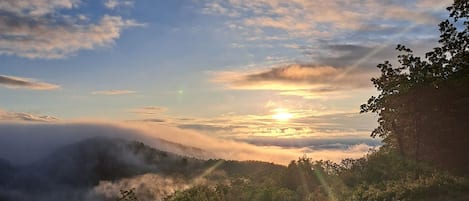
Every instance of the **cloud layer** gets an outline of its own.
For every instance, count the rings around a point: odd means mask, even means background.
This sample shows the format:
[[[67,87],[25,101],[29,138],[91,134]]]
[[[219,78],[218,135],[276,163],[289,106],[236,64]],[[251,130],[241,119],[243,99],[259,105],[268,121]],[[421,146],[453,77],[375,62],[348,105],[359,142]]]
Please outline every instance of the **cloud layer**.
[[[38,81],[28,78],[17,77],[4,75],[0,75],[0,85],[10,88],[21,88],[35,90],[52,90],[60,88],[60,86],[59,85],[43,82]]]
[[[198,149],[203,150],[197,157],[210,158],[219,158],[239,160],[258,160],[285,164],[305,154],[316,159],[328,159],[337,161],[341,159],[350,157],[354,158],[361,157],[372,146],[368,145],[347,146],[339,149],[323,149],[319,150],[306,147],[257,146],[252,144],[225,139],[211,137],[192,131],[184,130],[158,125],[138,123],[112,124],[106,123],[69,123],[35,124],[2,123],[0,126],[0,158],[4,158],[16,163],[25,163],[33,161],[43,157],[59,147],[92,137],[99,136],[115,137],[141,141],[155,148],[180,154],[194,156],[194,151]],[[172,142],[172,145],[164,142]],[[28,147],[27,151],[22,148]]]
[[[11,55],[15,55],[28,58],[40,58],[53,59],[62,58],[74,54],[79,50],[90,49],[111,45],[120,35],[123,29],[142,25],[133,20],[124,19],[119,16],[104,15],[96,22],[91,22],[84,14],[68,15],[60,13],[63,10],[70,10],[78,7],[82,2],[79,0],[39,0],[37,1],[13,0],[0,1],[0,54]]]

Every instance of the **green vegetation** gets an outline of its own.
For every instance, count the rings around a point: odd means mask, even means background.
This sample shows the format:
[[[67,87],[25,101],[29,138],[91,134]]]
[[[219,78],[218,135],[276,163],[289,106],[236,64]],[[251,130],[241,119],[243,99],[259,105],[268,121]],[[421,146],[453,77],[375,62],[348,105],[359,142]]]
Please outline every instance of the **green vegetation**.
[[[164,200],[169,201],[201,200],[206,201],[275,200],[315,201],[350,200],[356,201],[377,200],[428,200],[432,201],[443,200],[469,200],[469,181],[468,177],[469,161],[466,155],[469,151],[469,125],[466,117],[469,111],[469,3],[465,0],[456,0],[449,10],[449,19],[440,23],[440,46],[427,53],[425,60],[412,54],[412,50],[402,45],[396,48],[402,53],[398,57],[399,67],[393,67],[389,61],[377,65],[381,72],[381,77],[371,79],[375,86],[380,92],[379,96],[370,98],[368,102],[361,106],[361,111],[377,113],[379,117],[379,127],[373,131],[372,137],[382,137],[384,145],[378,150],[370,152],[366,157],[355,160],[351,159],[343,160],[340,164],[329,161],[317,161],[304,157],[290,163],[287,167],[272,170],[265,166],[261,166],[269,174],[250,174],[246,172],[235,175],[228,175],[223,182],[213,185],[197,185],[169,196]]]
[[[379,127],[373,131],[372,136],[384,138],[386,146],[399,150],[400,154],[418,161],[430,161],[435,165],[459,174],[468,174],[464,171],[469,170],[469,162],[466,155],[469,150],[469,125],[466,117],[469,111],[469,54],[468,50],[469,40],[469,2],[462,0],[456,0],[453,6],[449,7],[450,18],[440,23],[440,47],[436,47],[426,54],[426,60],[420,58],[413,55],[410,49],[400,45],[396,49],[402,53],[398,56],[400,65],[396,69],[387,61],[377,67],[383,72],[379,78],[373,78],[372,81],[377,89],[381,92],[378,97],[371,97],[366,104],[361,106],[361,112],[373,112],[379,115]]]
[[[452,200],[461,201],[469,199],[469,179],[453,175],[448,172],[441,171],[429,165],[424,165],[401,155],[396,151],[384,148],[377,151],[373,152],[363,158],[355,160],[347,159],[338,164],[328,161],[315,161],[304,157],[292,162],[286,167],[272,171],[270,175],[246,175],[228,176],[223,179],[218,178],[219,183],[212,185],[197,185],[185,190],[176,192],[165,198],[165,201],[233,201],[247,200],[270,201],[322,201],[345,200],[360,201],[371,200],[428,200],[432,201],[443,200]],[[265,170],[269,170],[268,166],[264,166]],[[418,170],[419,176],[415,177]],[[249,168],[247,164],[245,170]]]
[[[121,197],[116,200],[118,201],[138,201],[138,198],[136,196],[134,190],[136,189],[132,189],[128,190],[122,190],[120,191],[121,195]]]

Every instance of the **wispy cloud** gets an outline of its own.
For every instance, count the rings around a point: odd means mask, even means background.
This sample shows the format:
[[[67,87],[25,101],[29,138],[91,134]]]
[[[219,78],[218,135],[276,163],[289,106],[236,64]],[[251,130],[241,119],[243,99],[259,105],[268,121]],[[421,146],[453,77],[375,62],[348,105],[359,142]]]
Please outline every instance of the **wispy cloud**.
[[[77,51],[107,46],[113,44],[120,35],[123,29],[142,25],[133,20],[124,19],[119,16],[104,15],[96,22],[90,22],[83,14],[71,15],[60,14],[60,11],[64,9],[73,9],[78,7],[82,2],[78,0],[51,0],[25,1],[8,0],[0,2],[0,11],[2,14],[0,18],[0,54],[11,55],[15,55],[28,58],[41,58],[52,59],[63,58],[67,56],[75,54]]]
[[[22,112],[15,112],[7,111],[0,109],[0,121],[16,122],[20,121],[37,122],[50,122],[60,120],[57,118],[52,116],[44,115],[40,115]]]
[[[167,111],[168,109],[163,107],[153,106],[144,106],[146,107],[142,107],[129,110],[133,113],[141,115],[158,115],[163,113]]]
[[[186,118],[166,116],[163,117],[159,116],[156,120],[152,117],[142,119],[133,121],[138,122],[156,123],[172,127],[176,127],[187,130],[192,130],[213,136],[244,141],[259,137],[269,137],[279,139],[298,139],[313,138],[317,139],[324,138],[337,138],[368,137],[371,131],[376,125],[376,120],[373,115],[359,114],[358,111],[339,111],[326,107],[320,105],[316,107],[312,104],[305,106],[298,106],[288,105],[284,108],[281,104],[269,103],[263,111],[257,111],[256,114],[241,114],[231,113],[218,116],[200,118]],[[285,121],[279,121],[275,117],[279,111],[287,112],[291,117]]]
[[[127,7],[135,5],[133,0],[106,0],[105,5],[108,9],[114,9],[118,7]]]
[[[380,24],[394,24],[397,22],[404,22],[420,24],[434,24],[438,22],[438,16],[435,12],[436,8],[441,10],[446,6],[450,4],[450,0],[443,1],[425,0],[406,1],[402,0],[384,2],[377,0],[368,0],[357,2],[352,2],[348,0],[337,0],[324,2],[320,0],[312,0],[308,1],[298,0],[239,0],[229,1],[207,0],[203,12],[208,14],[228,16],[232,18],[230,25],[236,27],[241,27],[243,30],[250,29],[251,33],[245,32],[249,35],[263,35],[270,32],[267,30],[271,28],[284,31],[291,37],[327,37],[339,34],[344,30],[358,30],[363,26],[380,21]]]
[[[346,0],[335,0],[326,2],[318,0],[305,1],[301,0],[235,0],[231,1],[205,0],[206,5],[203,13],[219,16],[224,16],[229,30],[242,36],[235,44],[244,44],[247,49],[262,48],[265,43],[277,48],[281,55],[291,55],[290,51],[299,51],[303,55],[297,57],[291,56],[289,64],[281,64],[260,68],[255,67],[219,71],[212,74],[212,81],[221,84],[227,89],[242,90],[269,90],[285,96],[295,96],[307,99],[344,99],[352,96],[357,92],[372,89],[370,78],[379,73],[375,68],[377,64],[396,56],[394,46],[399,43],[409,44],[415,51],[436,43],[437,39],[430,37],[444,13],[444,8],[451,4],[451,0],[438,1],[432,0],[400,0],[390,1],[368,0],[357,2]],[[232,17],[230,13],[238,14]]]
[[[136,91],[120,89],[118,90],[107,90],[95,91],[91,92],[92,94],[97,95],[120,95],[131,94],[136,93]]]
[[[16,77],[14,76],[0,75],[0,85],[4,86],[8,88],[19,88],[35,90],[50,90],[59,89],[60,87],[59,85],[43,82],[28,78]]]
[[[41,16],[47,14],[54,13],[58,9],[71,9],[78,6],[81,0],[37,0],[33,1],[23,0],[2,0],[0,3],[0,10],[5,11],[11,12],[20,15],[25,16]]]

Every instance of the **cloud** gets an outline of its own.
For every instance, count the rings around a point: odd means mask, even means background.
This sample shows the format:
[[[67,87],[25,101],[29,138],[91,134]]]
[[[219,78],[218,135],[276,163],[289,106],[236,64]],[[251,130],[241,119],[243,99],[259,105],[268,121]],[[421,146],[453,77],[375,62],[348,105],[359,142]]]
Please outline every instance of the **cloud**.
[[[122,189],[135,189],[135,193],[139,199],[146,200],[162,200],[167,196],[179,190],[183,190],[188,188],[192,185],[186,180],[155,174],[148,173],[130,178],[126,178],[116,181],[101,181],[98,185],[93,188],[93,193],[98,195],[102,195],[106,198],[114,200],[116,199]]]
[[[183,124],[177,125],[178,128],[185,129],[195,130],[201,132],[210,133],[214,134],[215,133],[221,133],[232,132],[233,136],[237,135],[233,132],[238,132],[242,129],[246,129],[250,128],[247,126],[233,125],[225,126],[221,125],[205,124],[201,123],[199,124]]]
[[[206,0],[207,8],[218,8],[207,14],[228,16],[226,24],[230,31],[236,32],[241,35],[242,39],[236,41],[236,44],[249,44],[247,48],[259,48],[267,42],[274,47],[278,47],[280,54],[289,54],[292,49],[303,53],[302,57],[297,57],[290,60],[288,64],[280,64],[266,68],[257,68],[246,71],[246,69],[216,72],[212,74],[214,82],[222,84],[228,89],[243,90],[267,90],[276,91],[279,95],[301,97],[305,99],[342,99],[351,97],[354,93],[368,90],[370,96],[372,85],[369,79],[379,73],[376,69],[376,65],[397,55],[395,48],[396,43],[404,43],[415,49],[431,48],[438,42],[433,36],[436,26],[445,12],[445,8],[452,1],[416,0],[408,1],[402,0],[388,1],[366,0],[359,3],[348,0],[336,0],[325,2],[317,0],[304,1],[300,0],[289,0],[285,1],[275,0],[238,0],[228,1]],[[226,13],[238,12],[236,17],[231,17]],[[290,50],[281,50],[286,47]]]
[[[21,121],[40,122],[50,122],[60,120],[57,118],[52,116],[44,115],[39,115],[21,112],[13,112],[5,111],[0,109],[0,121]]]
[[[185,130],[159,125],[144,123],[88,123],[70,122],[68,123],[29,124],[7,123],[0,123],[0,158],[4,158],[16,163],[27,163],[43,157],[59,147],[86,139],[91,137],[100,136],[115,137],[141,141],[149,145],[158,149],[184,155],[194,156],[194,150],[199,149],[204,151],[197,156],[204,158],[220,158],[238,160],[257,160],[285,164],[305,154],[314,157],[314,159],[326,159],[337,160],[342,158],[363,156],[366,151],[352,148],[336,150],[334,149],[317,151],[309,148],[294,148],[290,147],[286,148],[278,146],[258,146],[242,142],[208,136],[197,132]],[[27,151],[23,147],[28,147]]]
[[[130,120],[131,122],[133,121],[140,122],[144,122],[159,123],[163,123],[168,121],[164,119],[150,118],[145,118],[147,119],[135,120]]]
[[[60,87],[59,85],[43,82],[38,81],[28,78],[17,77],[4,75],[0,75],[0,85],[2,85],[8,88],[21,88],[35,90],[50,90],[59,89]]]
[[[96,22],[91,22],[82,14],[73,15],[60,13],[61,10],[66,9],[70,10],[77,8],[80,4],[80,0],[41,0],[35,1],[15,0],[0,1],[0,54],[9,55],[14,55],[29,58],[41,58],[52,59],[63,58],[74,54],[80,50],[88,50],[111,45],[119,38],[123,29],[142,25],[133,20],[124,19],[119,16],[104,15]]]
[[[296,107],[289,104],[285,107],[282,105],[274,105],[266,107],[263,111],[258,111],[257,114],[236,114],[234,113],[212,117],[200,118],[188,118],[168,117],[155,119],[153,118],[133,120],[143,122],[151,122],[187,130],[193,130],[210,136],[214,136],[226,139],[233,139],[242,141],[260,137],[273,137],[277,139],[283,139],[287,138],[298,139],[303,139],[312,137],[319,138],[367,138],[376,126],[376,117],[371,114],[361,114],[357,111],[346,112],[332,109],[321,105],[315,106],[311,104],[305,106],[301,106]],[[285,121],[278,121],[274,117],[279,110],[288,112],[292,117]],[[306,103],[310,100],[302,100]]]
[[[163,107],[153,106],[147,106],[143,107],[130,110],[132,111],[130,112],[141,115],[156,115],[161,114],[167,111],[168,109]]]
[[[320,0],[286,0],[236,0],[230,1],[206,0],[203,13],[215,15],[219,15],[231,17],[230,26],[235,27],[239,27],[244,31],[249,28],[251,32],[244,32],[244,34],[257,36],[272,33],[269,29],[274,29],[285,31],[289,37],[298,38],[306,37],[323,38],[341,34],[342,30],[357,30],[366,25],[378,22],[381,24],[394,24],[402,22],[420,24],[435,24],[439,21],[437,11],[442,12],[445,6],[450,5],[451,1],[447,0],[445,1],[423,0],[410,1],[398,0],[394,1],[366,0],[359,3],[348,0],[337,0],[324,2]]]
[[[343,141],[336,143],[332,141],[322,141],[327,144],[316,143],[313,148],[297,146],[288,146],[284,147],[266,145],[258,146],[241,142],[211,137],[200,134],[162,126],[151,126],[147,124],[97,123],[62,122],[54,124],[50,123],[22,124],[0,123],[0,158],[11,160],[2,162],[3,167],[25,167],[14,173],[12,178],[7,177],[7,185],[0,189],[0,195],[8,200],[115,200],[122,190],[135,188],[135,193],[139,199],[148,200],[160,200],[167,195],[199,184],[212,185],[220,180],[214,181],[204,177],[215,170],[214,175],[219,176],[225,173],[214,169],[223,162],[217,163],[201,173],[197,172],[183,177],[165,174],[166,167],[163,162],[159,165],[151,165],[143,160],[144,156],[129,151],[120,140],[110,140],[114,138],[121,138],[129,140],[137,140],[157,149],[192,156],[196,149],[190,147],[199,147],[207,155],[199,155],[203,158],[219,158],[239,160],[258,160],[279,163],[285,165],[301,156],[311,157],[316,160],[325,159],[336,161],[345,158],[359,158],[376,146],[363,143],[358,143]],[[111,180],[98,180],[102,177],[93,177],[91,184],[89,180],[76,180],[75,173],[81,173],[94,176],[95,166],[112,169],[112,167],[102,166],[102,157],[110,157],[111,161],[124,167],[123,172],[126,176],[112,174],[103,177]],[[84,160],[88,161],[84,170],[76,168],[76,164]],[[104,141],[100,141],[104,138],[96,138],[91,141],[82,141],[97,136],[104,136],[109,138]],[[30,186],[40,186],[39,190],[32,192]],[[67,145],[81,142],[78,147],[73,148]],[[57,153],[57,148],[68,146],[68,148]],[[100,152],[101,156],[88,155],[96,151]],[[180,158],[176,158],[174,165],[179,164]],[[44,157],[53,152],[53,157]],[[126,167],[136,171],[125,171]],[[185,170],[191,170],[192,166],[188,166]],[[71,163],[62,163],[71,159]],[[170,158],[161,161],[175,160]],[[76,154],[70,158],[69,154]],[[59,166],[60,172],[56,173]],[[10,169],[6,168],[7,174]]]
[[[214,2],[207,2],[204,6],[202,12],[206,14],[216,14],[228,16],[233,17],[239,16],[239,14],[237,11],[231,10],[228,9],[222,6],[218,3]]]
[[[106,8],[110,9],[114,9],[118,7],[127,7],[135,5],[133,0],[106,0],[105,5]]]
[[[104,90],[100,91],[96,91],[92,92],[92,94],[97,95],[120,95],[131,94],[136,93],[136,91],[128,90]]]
[[[359,89],[370,88],[371,84],[369,80],[371,76],[369,72],[357,71],[347,72],[345,68],[340,68],[329,66],[321,66],[306,64],[291,64],[282,66],[248,72],[244,71],[222,71],[213,73],[213,82],[223,84],[230,89],[245,90],[270,90],[281,91],[281,95],[299,95],[316,94],[318,98],[322,95],[330,95],[334,93]]]
[[[328,65],[336,66],[342,68],[344,68],[355,65],[355,63],[365,57],[372,52],[378,47],[374,46],[370,46],[354,44],[322,44],[319,49],[307,48],[303,48],[304,53],[309,56],[311,56],[314,61],[321,64]],[[370,58],[368,60],[361,64],[360,68],[374,68],[378,63],[390,58],[396,55],[395,47],[387,47],[376,53]],[[324,54],[325,51],[328,54]]]
[[[441,5],[442,3],[446,5],[449,5],[454,2],[451,0],[417,0],[417,5],[419,8],[430,9],[438,9],[440,8],[435,5]]]
[[[267,137],[254,137],[247,139],[242,140],[254,145],[263,146],[273,146],[297,148],[308,147],[314,150],[331,150],[329,149],[345,150],[357,145],[366,145],[371,147],[380,146],[381,142],[380,140],[364,136],[360,137],[311,137],[289,138],[282,138],[272,137],[265,136]]]
[[[77,7],[81,0],[36,0],[32,1],[26,0],[2,0],[0,3],[0,11],[8,11],[17,14],[17,15],[40,16],[48,14],[53,13],[58,9],[72,9],[73,7]]]

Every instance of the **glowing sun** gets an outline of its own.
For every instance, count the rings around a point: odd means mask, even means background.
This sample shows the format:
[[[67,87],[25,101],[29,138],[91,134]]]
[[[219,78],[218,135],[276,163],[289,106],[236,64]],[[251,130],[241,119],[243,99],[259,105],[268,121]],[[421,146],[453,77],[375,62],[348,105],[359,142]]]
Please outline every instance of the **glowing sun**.
[[[292,114],[286,111],[279,110],[271,117],[274,119],[280,121],[286,121],[292,118],[293,116]]]

